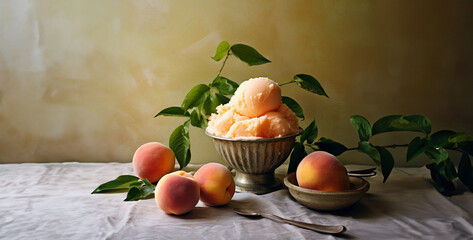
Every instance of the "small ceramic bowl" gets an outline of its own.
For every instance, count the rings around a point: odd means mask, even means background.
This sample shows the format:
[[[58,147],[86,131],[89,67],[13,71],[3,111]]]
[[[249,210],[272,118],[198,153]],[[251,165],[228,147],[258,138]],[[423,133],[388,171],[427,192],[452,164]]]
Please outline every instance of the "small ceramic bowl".
[[[284,178],[284,183],[287,187],[291,195],[301,204],[309,208],[317,210],[338,210],[352,205],[361,199],[368,190],[370,186],[366,180],[362,178],[349,176],[350,186],[350,190],[340,191],[321,191],[304,188],[298,186],[295,174],[294,172]]]

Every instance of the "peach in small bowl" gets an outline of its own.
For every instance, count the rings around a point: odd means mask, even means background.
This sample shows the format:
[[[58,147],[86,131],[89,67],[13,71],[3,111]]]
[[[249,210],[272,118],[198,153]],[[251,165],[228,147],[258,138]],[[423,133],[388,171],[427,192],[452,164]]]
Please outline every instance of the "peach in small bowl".
[[[310,208],[320,210],[334,210],[347,207],[358,201],[369,189],[369,183],[361,177],[350,177],[344,165],[333,155],[327,152],[321,151],[316,151],[306,156],[298,165],[295,173],[291,173],[284,179],[284,183],[288,188],[291,195],[300,203]]]
[[[355,177],[349,176],[350,186],[348,190],[338,191],[322,191],[309,189],[298,186],[295,173],[292,173],[285,177],[284,182],[288,189],[290,194],[301,204],[309,208],[317,210],[336,210],[348,207],[354,204],[360,200],[370,188],[369,183],[364,179],[360,177]]]

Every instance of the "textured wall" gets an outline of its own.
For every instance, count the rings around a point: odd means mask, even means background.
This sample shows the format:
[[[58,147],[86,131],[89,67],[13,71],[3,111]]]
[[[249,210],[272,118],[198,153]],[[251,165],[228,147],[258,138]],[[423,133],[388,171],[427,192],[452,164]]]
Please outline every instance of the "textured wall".
[[[450,129],[473,134],[472,88],[473,82],[473,3],[469,1],[225,1],[83,1],[50,1],[0,0],[0,162],[97,161],[130,161],[134,151],[140,145],[149,141],[159,141],[167,144],[170,133],[184,119],[168,117],[152,118],[156,113],[165,107],[179,105],[189,89],[199,83],[209,83],[216,75],[221,65],[210,59],[219,41],[252,45],[273,63],[251,68],[231,57],[223,75],[237,82],[259,76],[267,76],[280,83],[290,81],[294,74],[307,73],[317,77],[329,95],[329,99],[307,93],[295,86],[283,86],[283,93],[296,99],[304,108],[307,119],[300,124],[305,127],[314,116],[317,120],[320,134],[352,146],[356,145],[357,136],[349,121],[350,114],[362,114],[372,122],[387,114],[424,114],[432,120],[434,130]],[[193,163],[220,160],[211,142],[200,129],[191,128]],[[378,143],[404,143],[416,134],[394,133],[372,138]],[[344,162],[371,163],[365,156],[357,153],[348,153],[340,156]],[[404,150],[394,152],[399,165],[405,164]]]

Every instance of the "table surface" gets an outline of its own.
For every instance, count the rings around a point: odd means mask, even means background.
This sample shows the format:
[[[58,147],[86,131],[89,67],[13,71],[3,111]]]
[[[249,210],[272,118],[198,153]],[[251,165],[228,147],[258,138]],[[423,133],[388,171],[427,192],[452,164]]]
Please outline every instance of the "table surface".
[[[209,207],[199,202],[195,209],[183,216],[174,216],[163,213],[152,199],[128,202],[123,201],[127,193],[103,194],[90,194],[98,185],[124,174],[134,174],[130,163],[46,163],[44,164],[0,164],[0,239],[211,239],[405,239],[473,239],[473,193],[467,192],[451,197],[444,197],[434,189],[428,179],[428,171],[424,168],[395,168],[387,182],[383,184],[381,176],[366,179],[370,182],[371,187],[367,194],[356,204],[344,210],[328,212],[311,210],[297,203],[285,189],[262,195],[247,193],[236,193],[230,203],[223,207]],[[295,220],[320,224],[341,224],[346,226],[347,230],[344,234],[335,236],[323,234],[281,223],[268,219],[255,219],[238,216],[231,210],[235,207],[252,208]],[[281,167],[276,172],[284,174],[285,168]],[[350,170],[364,166],[346,166]],[[189,170],[194,170],[199,166],[190,166]]]

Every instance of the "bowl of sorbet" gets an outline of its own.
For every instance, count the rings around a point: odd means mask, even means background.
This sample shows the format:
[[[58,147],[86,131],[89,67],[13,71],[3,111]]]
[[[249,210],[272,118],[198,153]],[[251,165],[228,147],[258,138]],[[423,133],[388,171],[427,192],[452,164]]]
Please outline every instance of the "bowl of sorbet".
[[[251,192],[259,194],[263,194],[281,188],[282,182],[274,176],[275,169],[285,162],[292,149],[296,138],[301,132],[296,115],[289,107],[281,102],[281,91],[277,83],[265,77],[253,78],[243,82],[227,104],[218,106],[217,112],[210,116],[206,133],[213,141],[216,149],[224,160],[236,171],[235,182],[237,191]]]

